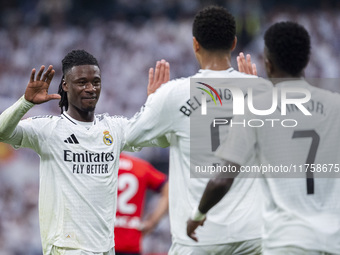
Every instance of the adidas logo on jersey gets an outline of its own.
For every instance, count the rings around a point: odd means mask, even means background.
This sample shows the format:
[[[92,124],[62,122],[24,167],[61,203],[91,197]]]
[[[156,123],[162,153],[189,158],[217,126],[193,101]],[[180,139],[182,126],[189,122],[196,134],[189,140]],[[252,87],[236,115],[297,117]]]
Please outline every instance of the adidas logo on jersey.
[[[73,133],[72,135],[63,141],[66,143],[75,144],[79,144],[78,140],[77,139]]]

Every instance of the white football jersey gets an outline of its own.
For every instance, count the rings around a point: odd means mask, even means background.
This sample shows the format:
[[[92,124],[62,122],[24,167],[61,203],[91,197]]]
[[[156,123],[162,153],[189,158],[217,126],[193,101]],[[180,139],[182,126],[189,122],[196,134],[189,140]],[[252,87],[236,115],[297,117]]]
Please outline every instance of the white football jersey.
[[[261,234],[260,203],[257,195],[260,187],[255,179],[244,179],[235,183],[227,196],[209,212],[203,227],[196,230],[199,242],[195,242],[186,235],[186,222],[190,216],[193,209],[197,207],[209,178],[193,178],[190,173],[190,164],[201,165],[211,165],[220,161],[213,153],[214,149],[206,146],[195,148],[195,140],[201,138],[191,135],[191,115],[201,111],[200,103],[190,95],[190,78],[248,78],[252,77],[254,82],[253,86],[261,90],[268,88],[268,84],[264,84],[262,79],[240,73],[231,68],[223,71],[201,70],[192,77],[173,80],[164,85],[153,94],[149,96],[146,103],[139,114],[130,120],[127,141],[136,145],[152,139],[166,135],[170,143],[169,192],[169,210],[171,230],[174,242],[190,245],[205,245],[229,243],[259,238]],[[211,137],[210,132],[211,118],[200,127],[205,135],[203,143],[211,144]],[[208,115],[208,118],[227,116],[232,116],[232,112],[225,112],[216,106]],[[229,94],[222,98],[223,103],[232,104]],[[222,130],[220,140],[227,134],[227,130]],[[242,83],[235,86],[242,87]]]
[[[8,142],[16,147],[28,147],[36,151],[40,156],[40,178],[39,211],[40,229],[44,254],[50,254],[51,246],[65,247],[95,252],[104,252],[110,250],[114,245],[114,228],[117,194],[117,180],[119,161],[119,156],[125,145],[125,131],[128,120],[124,118],[112,117],[105,115],[96,115],[92,126],[82,125],[65,113],[60,116],[49,116],[29,118],[20,122]]]
[[[339,131],[340,127],[340,95],[311,86],[304,80],[286,81],[275,85],[279,92],[290,91],[295,88],[302,89],[311,93],[311,99],[304,103],[302,109],[306,109],[311,115],[307,115],[291,103],[284,107],[282,100],[278,100],[278,106],[273,114],[266,116],[260,116],[247,111],[245,116],[238,116],[235,120],[239,122],[245,121],[245,126],[237,125],[230,128],[228,139],[219,148],[216,153],[219,157],[242,165],[254,154],[258,154],[262,171],[266,168],[267,172],[263,172],[263,189],[265,200],[265,204],[263,216],[264,224],[263,244],[264,248],[269,247],[296,246],[309,250],[316,250],[338,254],[340,250],[340,205],[339,201],[340,187],[340,151],[339,147],[340,141]],[[256,101],[264,102],[272,99],[272,93],[267,93],[258,97]],[[303,93],[289,92],[287,98],[304,98]],[[256,125],[261,125],[260,119],[263,123],[263,127],[250,127]],[[286,108],[286,116],[283,109]]]

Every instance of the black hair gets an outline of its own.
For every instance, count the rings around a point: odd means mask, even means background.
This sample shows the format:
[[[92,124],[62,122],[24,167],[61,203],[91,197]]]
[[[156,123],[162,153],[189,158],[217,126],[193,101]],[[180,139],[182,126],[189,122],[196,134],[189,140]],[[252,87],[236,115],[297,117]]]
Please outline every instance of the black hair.
[[[204,49],[209,50],[230,50],[236,35],[236,26],[235,19],[225,8],[217,6],[209,6],[197,13],[194,19],[192,32],[194,36],[198,42]]]
[[[284,22],[280,22],[273,25],[267,30],[264,36],[265,45],[268,51],[270,60],[279,68],[283,71],[293,76],[300,75],[303,70],[307,65],[309,60],[311,48],[310,37],[306,29],[302,26],[293,22],[288,21]]]
[[[75,66],[86,65],[94,65],[99,67],[99,65],[97,59],[92,55],[84,50],[73,50],[67,54],[62,61],[62,69],[63,75],[60,84],[59,83],[58,93],[61,97],[60,101],[59,102],[59,106],[61,109],[61,113],[63,113],[63,109],[64,107],[67,112],[68,107],[68,103],[67,94],[68,93],[63,90],[62,85],[64,81],[65,74],[73,67]]]

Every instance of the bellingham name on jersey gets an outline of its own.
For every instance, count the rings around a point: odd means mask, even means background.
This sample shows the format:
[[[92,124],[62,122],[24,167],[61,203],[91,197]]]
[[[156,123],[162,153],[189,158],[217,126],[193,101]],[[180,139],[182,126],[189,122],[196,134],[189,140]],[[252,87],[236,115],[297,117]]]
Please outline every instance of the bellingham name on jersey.
[[[192,99],[188,99],[180,108],[179,111],[181,112],[185,115],[189,117],[193,111],[197,110],[200,106],[201,108],[201,103],[200,99],[195,96],[193,96]],[[233,97],[232,98],[232,94],[229,89],[225,88],[226,89],[217,88],[216,90],[218,93],[222,101],[232,101]],[[213,101],[209,99],[207,99],[206,102],[208,103]],[[215,97],[216,101],[218,99],[216,95]],[[247,92],[244,97],[246,98],[247,96]],[[211,90],[209,91],[212,93],[213,93]]]

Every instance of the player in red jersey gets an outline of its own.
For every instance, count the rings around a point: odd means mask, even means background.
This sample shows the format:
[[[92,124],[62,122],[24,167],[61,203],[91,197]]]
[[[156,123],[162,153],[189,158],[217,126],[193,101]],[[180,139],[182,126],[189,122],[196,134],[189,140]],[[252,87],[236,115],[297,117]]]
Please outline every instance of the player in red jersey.
[[[168,210],[168,187],[167,176],[163,173],[157,170],[149,163],[141,159],[122,153],[120,157],[118,177],[118,197],[115,230],[115,247],[116,255],[139,255],[141,252],[141,241],[142,233],[146,233],[152,230],[157,224],[161,218]],[[155,210],[146,221],[142,222],[141,219],[143,212],[144,204],[144,200],[147,189],[150,189],[161,193],[161,197]]]

